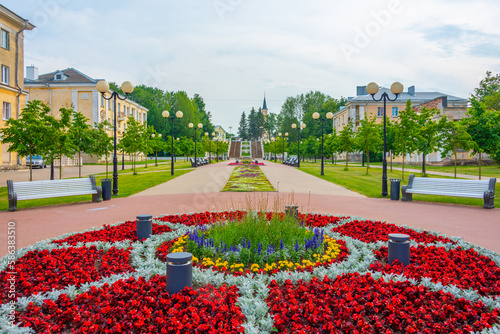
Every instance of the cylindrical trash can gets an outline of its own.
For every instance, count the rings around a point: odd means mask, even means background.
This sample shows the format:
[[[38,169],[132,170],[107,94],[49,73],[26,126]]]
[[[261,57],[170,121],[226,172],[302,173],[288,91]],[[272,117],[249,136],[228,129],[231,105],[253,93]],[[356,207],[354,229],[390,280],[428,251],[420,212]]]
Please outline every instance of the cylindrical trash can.
[[[152,215],[138,215],[136,218],[136,235],[139,240],[147,239],[152,233]]]
[[[112,184],[111,182],[112,180],[108,178],[109,179],[101,179],[102,197],[103,201],[111,200],[112,194]]]
[[[192,287],[192,254],[187,252],[180,252],[174,253],[167,254],[166,259],[167,263],[166,272],[166,284],[167,292],[171,295],[180,291],[186,287]]]
[[[298,205],[286,205],[285,208],[285,215],[293,218],[296,220],[298,220]]]
[[[391,183],[390,194],[390,199],[393,200],[399,200],[400,196],[400,185],[401,179],[390,179]]]
[[[390,265],[396,259],[403,264],[404,267],[410,264],[410,244],[409,242],[410,236],[406,234],[393,233],[388,235],[389,239],[388,244],[388,260]]]

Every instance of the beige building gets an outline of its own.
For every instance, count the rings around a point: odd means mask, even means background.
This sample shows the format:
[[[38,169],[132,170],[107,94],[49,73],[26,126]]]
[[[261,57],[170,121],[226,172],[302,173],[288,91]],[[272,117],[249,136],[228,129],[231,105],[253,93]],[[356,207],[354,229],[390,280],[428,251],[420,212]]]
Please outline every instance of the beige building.
[[[74,111],[81,112],[88,120],[88,124],[94,126],[106,120],[110,123],[114,125],[114,109],[113,100],[107,100],[103,98],[96,88],[96,84],[100,79],[94,79],[73,68],[69,68],[64,70],[59,70],[38,76],[38,69],[34,66],[28,66],[26,70],[26,78],[24,81],[24,86],[28,93],[27,100],[41,100],[50,107],[53,116],[58,117],[60,108],[69,108],[73,107]],[[123,101],[117,99],[117,140],[119,141],[126,130],[126,123],[129,117],[133,117],[143,124],[147,122],[147,115],[148,109],[135,102],[128,99]],[[62,163],[71,165],[73,163],[69,160]],[[112,128],[109,128],[109,135],[113,136]],[[106,96],[111,96],[111,89]],[[87,162],[88,158],[87,156],[84,162]]]
[[[5,7],[0,4],[0,66],[1,70],[0,91],[0,103],[2,110],[2,117],[0,120],[0,129],[5,127],[5,122],[11,118],[17,119],[22,109],[25,105],[25,100],[26,92],[23,85],[24,71],[24,31],[34,29],[34,26],[27,20],[22,18]],[[18,165],[18,159],[17,154],[8,152],[9,144],[1,144],[2,167],[8,167]]]
[[[387,112],[386,117],[387,122],[398,120],[400,111],[405,109],[407,101],[410,100],[413,109],[419,112],[423,107],[440,109],[441,115],[446,115],[451,119],[458,120],[466,116],[468,100],[466,99],[445,94],[438,92],[417,92],[414,86],[410,86],[406,92],[402,92],[395,101],[386,101]],[[333,126],[339,133],[351,121],[355,131],[363,119],[376,117],[376,123],[383,123],[384,107],[383,100],[378,102],[374,101],[371,95],[366,92],[366,86],[357,86],[357,96],[349,98],[345,106],[335,113],[333,119]],[[443,161],[444,155],[442,152],[436,152],[426,156],[426,161],[433,162]],[[380,87],[379,92],[375,95],[375,99],[379,99],[383,93],[387,93],[389,97],[394,98],[394,94],[388,88]],[[406,157],[407,161],[420,162],[422,157],[416,154],[413,154]],[[470,157],[468,152],[461,152],[460,157],[465,159]]]

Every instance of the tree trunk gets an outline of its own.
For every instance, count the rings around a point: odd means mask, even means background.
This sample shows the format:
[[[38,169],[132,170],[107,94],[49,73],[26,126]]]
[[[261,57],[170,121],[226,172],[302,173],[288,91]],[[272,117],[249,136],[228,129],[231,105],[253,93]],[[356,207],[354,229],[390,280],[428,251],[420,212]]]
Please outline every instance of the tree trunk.
[[[79,151],[78,159],[79,173],[79,178],[81,178],[81,151]]]
[[[392,173],[393,169],[393,159],[392,150],[389,151],[391,160],[390,163],[390,170]]]
[[[369,172],[369,162],[370,164],[369,155],[369,149],[367,152],[367,171],[366,173],[368,176]]]
[[[346,171],[348,168],[348,155],[346,151]]]
[[[424,177],[426,176],[425,163],[425,154],[423,151],[422,156],[422,173]]]
[[[105,157],[106,165],[106,180],[108,177],[108,157],[107,153]]]
[[[481,159],[482,158],[481,156],[481,152],[479,152],[479,180],[481,180],[481,161],[482,163]]]
[[[454,177],[456,180],[457,176],[457,150],[455,145],[454,154]]]
[[[30,171],[30,181],[32,181],[32,154],[30,154],[30,169],[29,167]]]
[[[406,155],[403,153],[402,157],[403,161],[402,168],[402,181],[404,181],[404,175],[405,159]]]
[[[145,168],[149,167],[148,166],[148,157],[146,153],[145,155]]]

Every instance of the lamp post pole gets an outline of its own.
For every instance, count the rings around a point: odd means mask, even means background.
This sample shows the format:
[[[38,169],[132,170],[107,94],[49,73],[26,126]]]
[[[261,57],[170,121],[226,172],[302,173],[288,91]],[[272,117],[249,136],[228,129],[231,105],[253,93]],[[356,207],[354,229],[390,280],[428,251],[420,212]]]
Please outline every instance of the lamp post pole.
[[[294,129],[297,129],[298,133],[298,138],[297,142],[298,146],[298,153],[297,157],[298,161],[298,167],[300,167],[300,145],[301,137],[300,139],[301,133],[301,128],[304,129],[305,129],[306,125],[305,123],[300,124],[300,126],[296,127],[298,126],[294,123],[290,126]]]
[[[274,137],[272,137],[271,140],[273,143],[275,153],[274,154],[274,162],[276,162],[276,150],[277,152],[276,143],[277,145],[276,141],[276,138]]]
[[[169,118],[171,121],[171,175],[174,175],[174,122],[176,116],[179,119],[183,117],[183,115],[182,111],[177,111],[175,115],[170,115],[169,111],[166,110],[162,112],[162,116],[166,119]]]
[[[114,147],[113,162],[113,189],[112,191],[114,196],[117,196],[118,192],[118,177],[117,154],[117,114],[116,112],[117,108],[117,104],[116,99],[122,100],[126,100],[129,94],[133,92],[134,88],[133,84],[127,80],[122,84],[121,89],[125,94],[125,97],[121,98],[117,92],[112,92],[110,97],[108,99],[105,95],[109,90],[109,85],[106,81],[102,80],[97,83],[96,86],[97,90],[101,93],[101,95],[105,100],[109,100],[113,99],[113,112],[114,118],[113,122],[114,132],[113,130],[114,136],[113,143]]]
[[[197,167],[197,138],[196,131],[198,127],[200,129],[204,128],[202,123],[198,123],[197,128],[195,128],[193,123],[189,123],[188,127],[190,128],[194,128],[194,134],[195,152],[195,167]]]
[[[372,82],[367,85],[367,92],[371,95],[373,100],[377,102],[383,100],[383,137],[383,164],[382,187],[382,196],[386,197],[388,193],[387,180],[387,170],[386,147],[386,100],[395,101],[404,89],[403,85],[399,82],[394,82],[391,86],[391,92],[396,96],[392,100],[387,93],[388,92],[383,92],[380,98],[378,99],[375,98],[375,94],[379,91],[379,87],[377,83]]]
[[[329,112],[326,115],[326,119],[322,117],[320,117],[320,113],[316,112],[314,113],[313,114],[313,118],[316,120],[320,120],[321,124],[322,133],[321,140],[321,174],[323,177],[324,173],[324,124],[327,120],[331,120],[333,117],[333,113]]]

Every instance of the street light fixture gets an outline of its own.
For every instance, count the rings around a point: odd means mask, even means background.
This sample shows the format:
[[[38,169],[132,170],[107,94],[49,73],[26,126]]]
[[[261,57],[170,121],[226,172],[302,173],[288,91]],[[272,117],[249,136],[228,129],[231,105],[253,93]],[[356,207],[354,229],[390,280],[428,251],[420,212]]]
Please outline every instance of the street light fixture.
[[[322,133],[321,142],[321,175],[324,175],[324,124],[327,120],[331,120],[333,117],[333,113],[329,111],[326,115],[326,119],[324,117],[320,117],[320,114],[317,112],[314,113],[313,114],[313,118],[316,120],[320,120],[321,124]]]
[[[276,144],[276,139],[275,137],[271,137],[271,140],[273,143],[275,153],[274,156],[274,162],[276,162],[276,153],[277,149],[276,146],[277,142]]]
[[[166,120],[167,118],[171,120],[171,175],[174,175],[174,122],[176,116],[179,119],[183,117],[183,112],[181,111],[177,111],[174,117],[174,114],[170,115],[169,111],[165,110],[162,113],[162,115],[165,119]]]
[[[377,102],[383,100],[384,105],[383,110],[384,114],[383,115],[383,163],[382,188],[382,196],[386,197],[388,193],[387,189],[387,170],[386,147],[386,100],[395,101],[402,92],[404,88],[400,82],[394,82],[391,86],[390,90],[395,96],[392,100],[387,93],[388,92],[383,92],[380,98],[378,99],[375,98],[375,94],[377,94],[379,90],[379,85],[374,82],[372,82],[367,85],[366,91],[371,95],[373,100]]]
[[[204,128],[202,123],[198,123],[197,128],[195,128],[193,123],[189,123],[189,128],[194,128],[194,133],[195,151],[195,167],[197,167],[197,140],[196,131],[198,127],[200,129]]]
[[[118,193],[118,178],[117,155],[117,118],[116,109],[117,111],[116,99],[122,100],[126,100],[129,94],[133,92],[134,88],[133,84],[129,81],[125,81],[121,86],[121,90],[125,93],[125,98],[120,97],[117,92],[112,92],[110,97],[108,99],[105,94],[109,91],[109,84],[104,80],[101,81],[97,82],[96,87],[99,92],[100,92],[103,99],[108,100],[108,101],[113,99],[113,106],[114,118],[113,123],[114,131],[114,144],[113,167],[113,188],[112,192],[115,197]]]
[[[306,124],[304,123],[300,124],[299,128],[294,122],[291,126],[293,129],[297,129],[298,133],[298,137],[297,141],[298,147],[298,156],[297,154],[298,161],[298,165],[296,166],[300,167],[300,146],[301,138],[300,136],[301,132],[301,128],[302,130],[306,128]]]

